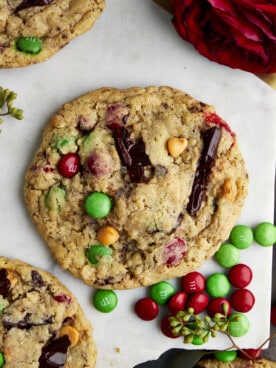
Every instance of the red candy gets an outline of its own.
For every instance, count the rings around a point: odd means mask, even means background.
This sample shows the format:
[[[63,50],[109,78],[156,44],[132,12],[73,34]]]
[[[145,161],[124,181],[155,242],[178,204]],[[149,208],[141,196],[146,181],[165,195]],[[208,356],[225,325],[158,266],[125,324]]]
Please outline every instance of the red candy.
[[[169,319],[170,315],[168,315],[163,318],[161,322],[161,330],[165,336],[172,338],[177,338],[181,335],[177,335],[173,334]]]
[[[159,313],[159,309],[158,305],[153,299],[149,298],[143,298],[136,302],[135,307],[135,311],[138,317],[142,319],[143,320],[148,321],[152,320],[157,317],[158,313]]]
[[[61,295],[55,295],[53,296],[54,300],[55,300],[60,303],[66,303],[70,304],[72,301],[71,297],[67,296],[69,295],[63,294],[59,294]]]
[[[247,265],[243,264],[237,264],[230,269],[228,276],[230,283],[234,286],[239,288],[243,288],[249,285],[252,279],[252,270]]]
[[[220,298],[216,298],[210,301],[207,308],[207,312],[210,317],[213,317],[216,313],[220,313],[224,315],[225,313],[223,309],[223,304],[226,304],[227,310],[227,315],[228,317],[231,313],[231,306],[229,300],[225,299],[226,298],[218,297]]]
[[[164,265],[165,263],[168,267],[173,266],[175,266],[179,264],[185,255],[187,250],[187,246],[185,242],[181,239],[179,238],[175,238],[171,243],[166,246],[164,253]]]
[[[170,299],[168,305],[169,310],[172,314],[176,313],[185,309],[185,305],[188,297],[186,293],[184,291],[180,291],[173,295]]]
[[[262,349],[244,349],[241,351],[239,351],[239,355],[242,359],[247,360],[251,360],[259,358],[262,352]]]
[[[250,290],[246,289],[236,289],[232,294],[230,298],[230,302],[232,306],[236,311],[245,313],[251,310],[253,307],[255,303],[255,298],[253,294]]]
[[[194,314],[199,314],[204,311],[207,307],[208,305],[209,299],[207,295],[203,293],[198,293],[191,295],[188,299],[186,305],[186,309],[191,307],[192,308],[194,309]]]
[[[188,294],[192,294],[199,293],[203,291],[204,291],[206,283],[205,277],[200,273],[195,271],[195,272],[188,273],[188,274],[182,277],[181,281],[182,289]]]
[[[80,161],[78,155],[74,153],[69,153],[65,155],[59,160],[59,161],[57,165],[58,170],[61,175],[66,178],[70,178],[77,174],[79,172],[80,166]]]
[[[86,163],[88,170],[93,174],[97,176],[103,176],[111,172],[113,163],[111,157],[105,154],[99,150],[100,151],[95,151],[87,158]]]

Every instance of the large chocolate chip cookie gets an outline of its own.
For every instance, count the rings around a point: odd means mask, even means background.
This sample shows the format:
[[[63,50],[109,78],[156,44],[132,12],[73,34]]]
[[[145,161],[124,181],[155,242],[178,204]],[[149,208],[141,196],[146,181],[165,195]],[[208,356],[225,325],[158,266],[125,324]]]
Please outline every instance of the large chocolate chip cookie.
[[[149,87],[122,90],[111,88],[103,88],[86,94],[65,105],[51,119],[45,130],[41,144],[26,174],[25,197],[32,219],[61,266],[88,284],[99,288],[120,289],[136,287],[183,275],[199,267],[203,261],[212,256],[229,234],[239,215],[247,193],[248,177],[236,136],[222,119],[218,117],[212,107],[196,100],[183,92],[169,87]]]
[[[0,256],[0,347],[1,357],[5,362],[5,367],[16,368],[30,368],[34,367],[45,368],[55,367],[78,368],[93,368],[96,360],[96,349],[91,334],[91,327],[76,299],[72,294],[58,279],[46,272],[17,260],[11,260]]]
[[[73,39],[90,29],[103,10],[104,6],[104,0],[6,0],[0,0],[0,68],[8,68],[19,67],[44,61],[52,56]]]

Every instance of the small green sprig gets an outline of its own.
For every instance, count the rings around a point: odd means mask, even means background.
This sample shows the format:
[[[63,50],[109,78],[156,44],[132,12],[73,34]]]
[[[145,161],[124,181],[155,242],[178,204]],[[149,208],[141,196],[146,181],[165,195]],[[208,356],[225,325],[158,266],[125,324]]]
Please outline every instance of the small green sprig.
[[[228,330],[229,328],[228,307],[227,305],[223,303],[222,306],[223,313],[216,313],[212,318],[208,315],[203,317],[199,315],[194,314],[194,308],[189,308],[186,310],[178,312],[175,316],[170,316],[169,319],[172,333],[178,336],[183,336],[184,340],[184,343],[192,343],[196,337],[197,338],[201,339],[202,343],[206,343],[210,337],[216,337],[218,332],[222,333],[228,337],[232,345],[224,351],[235,349],[241,351],[245,355],[251,360],[254,360],[254,358],[248,354],[245,350],[241,349],[235,342],[230,334]],[[266,343],[276,336],[276,332],[274,332],[261,344],[257,350],[261,350]],[[235,316],[235,318],[231,318],[231,322],[239,322],[239,316]]]
[[[17,94],[14,92],[4,88],[0,87],[0,124],[3,123],[3,118],[2,120],[1,116],[7,116],[9,115],[18,120],[22,120],[23,118],[23,110],[15,108],[13,105],[14,100],[17,98]]]
[[[180,335],[184,337],[184,343],[191,343],[195,337],[202,339],[202,343],[206,343],[210,337],[216,337],[218,331],[224,333],[229,334],[227,333],[229,322],[227,316],[227,305],[223,303],[223,313],[216,313],[213,317],[207,316],[202,317],[201,315],[194,314],[194,309],[192,308],[179,312],[174,316],[169,317],[172,332],[176,335]]]

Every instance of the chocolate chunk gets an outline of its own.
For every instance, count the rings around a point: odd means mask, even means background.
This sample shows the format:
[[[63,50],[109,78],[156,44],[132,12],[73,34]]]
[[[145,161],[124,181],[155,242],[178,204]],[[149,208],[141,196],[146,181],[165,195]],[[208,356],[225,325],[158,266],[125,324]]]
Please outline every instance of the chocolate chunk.
[[[65,365],[67,357],[67,352],[70,345],[70,341],[67,335],[65,335],[55,340],[51,340],[47,345],[43,347],[41,357],[40,355],[39,362],[39,368],[63,368]]]
[[[34,287],[39,288],[43,288],[41,287],[45,286],[45,284],[42,277],[37,271],[33,270],[31,272],[32,282]]]
[[[9,279],[8,278],[8,271],[5,269],[1,269],[0,272],[0,293],[4,298],[8,296],[11,285],[11,283]]]
[[[108,126],[112,131],[117,151],[124,166],[128,169],[131,181],[136,183],[145,182],[144,167],[150,165],[152,165],[145,151],[145,145],[142,139],[140,139],[135,143],[130,139],[128,131],[125,127],[118,126],[115,124],[111,124]]]
[[[33,327],[37,326],[41,326],[53,323],[54,318],[51,316],[46,319],[45,320],[38,323],[34,323],[30,321],[31,313],[26,313],[26,314],[22,320],[16,321],[11,321],[7,320],[5,316],[4,316],[3,320],[3,324],[6,329],[9,330],[12,328],[16,328],[24,330],[28,330]]]
[[[203,200],[205,195],[209,179],[210,173],[215,161],[217,149],[220,139],[221,135],[221,131],[218,127],[214,127],[202,133],[203,144],[203,148],[196,172],[187,208],[188,213],[192,216],[196,216],[197,211],[198,211]]]
[[[15,12],[17,12],[24,9],[35,6],[44,6],[49,4],[54,0],[25,0],[16,8]]]
[[[115,139],[116,148],[121,160],[126,167],[130,167],[132,164],[132,158],[129,152],[130,149],[132,145],[131,139],[130,141],[129,136],[127,129],[123,128],[115,128],[117,129],[112,129],[114,139]]]

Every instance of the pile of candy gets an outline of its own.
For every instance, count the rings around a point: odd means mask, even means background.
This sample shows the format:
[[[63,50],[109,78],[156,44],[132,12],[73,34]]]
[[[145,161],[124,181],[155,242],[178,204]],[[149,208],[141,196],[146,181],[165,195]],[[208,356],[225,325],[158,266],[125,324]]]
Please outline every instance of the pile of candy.
[[[254,294],[247,288],[253,278],[253,273],[250,267],[243,263],[239,263],[240,251],[249,248],[255,242],[264,247],[272,246],[276,241],[276,227],[268,222],[262,222],[253,231],[250,227],[243,225],[237,225],[232,229],[228,243],[223,244],[214,256],[215,261],[221,266],[227,269],[227,274],[218,272],[205,277],[202,273],[195,271],[184,276],[180,279],[181,291],[176,291],[174,286],[169,281],[163,281],[153,285],[149,289],[149,296],[138,300],[135,305],[135,314],[144,321],[150,321],[158,317],[161,306],[166,306],[170,313],[161,320],[161,330],[165,336],[172,338],[184,336],[184,342],[196,345],[204,344],[210,336],[215,337],[216,331],[227,332],[229,336],[238,337],[245,335],[250,327],[250,323],[245,313],[249,312],[254,306],[255,300]],[[96,290],[93,299],[93,304],[98,311],[107,313],[115,309],[119,301],[116,294],[113,290]],[[214,355],[218,360],[231,361],[238,355],[236,350],[218,352]],[[240,355],[245,359],[256,358],[260,355],[262,349],[245,349]],[[276,306],[272,308],[271,319],[272,324],[276,325]],[[204,318],[200,315],[204,313]]]

